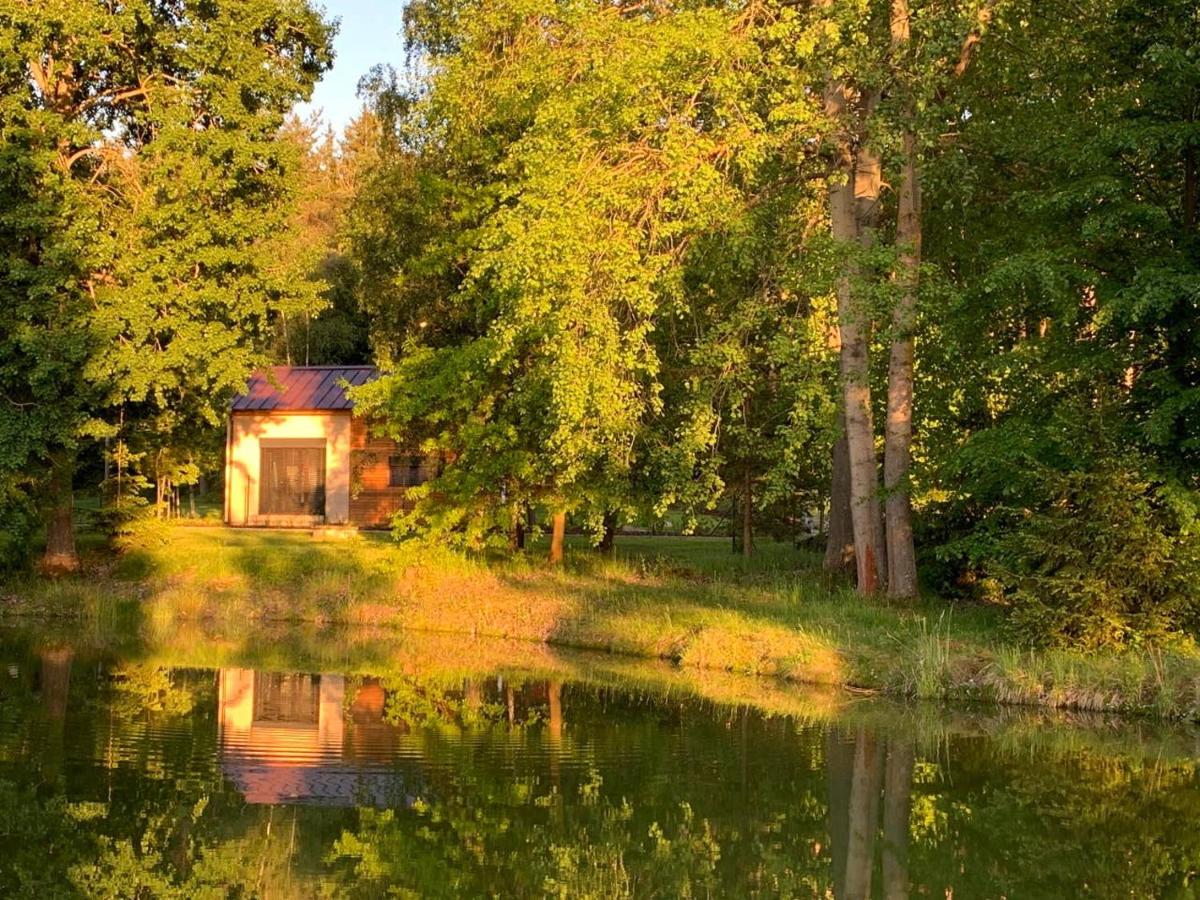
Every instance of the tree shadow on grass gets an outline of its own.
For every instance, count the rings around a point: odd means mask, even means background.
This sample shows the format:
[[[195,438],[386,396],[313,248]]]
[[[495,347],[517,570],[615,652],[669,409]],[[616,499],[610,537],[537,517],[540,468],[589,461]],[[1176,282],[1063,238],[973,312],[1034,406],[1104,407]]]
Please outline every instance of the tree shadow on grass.
[[[729,555],[723,542],[643,541],[613,559],[576,546],[562,568],[548,568],[537,553],[499,562],[410,543],[393,544],[386,536],[320,540],[303,531],[172,526],[143,535],[122,556],[117,572],[126,593],[120,604],[97,602],[98,608],[129,609],[136,629],[163,631],[185,621],[345,623],[519,639],[661,659],[692,668],[778,676],[814,683],[870,685],[943,677],[946,660],[938,658],[953,626],[958,657],[976,668],[985,655],[986,635],[943,619],[944,607],[930,603],[902,608],[857,597],[821,570],[812,555],[777,553],[766,567]],[[732,572],[719,569],[720,561],[738,562]],[[87,583],[76,582],[75,590],[87,593]]]

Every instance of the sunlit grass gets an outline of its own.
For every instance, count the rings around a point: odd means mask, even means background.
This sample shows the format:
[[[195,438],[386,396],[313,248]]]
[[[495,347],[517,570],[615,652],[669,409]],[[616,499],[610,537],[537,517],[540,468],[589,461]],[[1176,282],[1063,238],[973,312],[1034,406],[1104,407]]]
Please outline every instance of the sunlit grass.
[[[1031,651],[1004,642],[998,611],[928,600],[908,606],[861,598],[821,571],[818,555],[783,543],[762,542],[755,557],[743,559],[723,539],[623,537],[611,559],[594,552],[583,538],[572,538],[565,567],[551,569],[538,543],[518,557],[485,557],[374,535],[318,540],[304,533],[172,526],[138,535],[115,561],[101,559],[82,577],[52,581],[28,578],[0,587],[0,616],[68,617],[89,628],[144,628],[163,635],[183,623],[341,623],[364,627],[497,637],[668,660],[687,670],[777,676],[793,681],[850,687],[910,698],[976,700],[1083,710],[1124,710],[1171,718],[1200,719],[1200,657],[1192,645],[1115,654],[1086,655],[1067,651]]]

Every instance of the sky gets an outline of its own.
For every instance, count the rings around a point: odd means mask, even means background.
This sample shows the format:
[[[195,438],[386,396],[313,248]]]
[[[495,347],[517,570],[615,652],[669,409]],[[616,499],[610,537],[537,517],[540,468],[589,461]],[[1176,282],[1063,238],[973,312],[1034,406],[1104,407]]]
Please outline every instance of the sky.
[[[340,27],[334,43],[335,58],[333,67],[317,85],[311,102],[297,107],[297,112],[306,117],[314,111],[320,112],[323,119],[338,132],[360,111],[361,104],[356,95],[357,82],[376,63],[390,63],[398,68],[403,67],[404,55],[403,40],[401,36],[403,0],[325,0],[326,18],[340,19]]]

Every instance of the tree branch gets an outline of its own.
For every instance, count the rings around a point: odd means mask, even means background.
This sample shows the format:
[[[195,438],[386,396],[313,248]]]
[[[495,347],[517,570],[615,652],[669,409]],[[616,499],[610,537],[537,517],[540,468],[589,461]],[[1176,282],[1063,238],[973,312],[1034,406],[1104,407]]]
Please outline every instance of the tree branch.
[[[977,12],[975,27],[969,31],[963,42],[960,52],[959,59],[954,69],[954,77],[961,77],[969,66],[976,47],[981,40],[984,32],[990,24],[995,10],[996,0],[986,0]]]

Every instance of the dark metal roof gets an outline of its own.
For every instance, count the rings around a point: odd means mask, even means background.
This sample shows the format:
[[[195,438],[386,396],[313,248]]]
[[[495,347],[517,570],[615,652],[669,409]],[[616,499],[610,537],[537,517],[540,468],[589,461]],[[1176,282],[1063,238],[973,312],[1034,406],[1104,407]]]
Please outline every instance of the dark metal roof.
[[[352,405],[342,386],[342,381],[357,387],[379,376],[378,370],[371,366],[275,366],[268,373],[260,371],[251,376],[245,393],[234,398],[231,405],[232,411],[281,411],[352,410]]]

